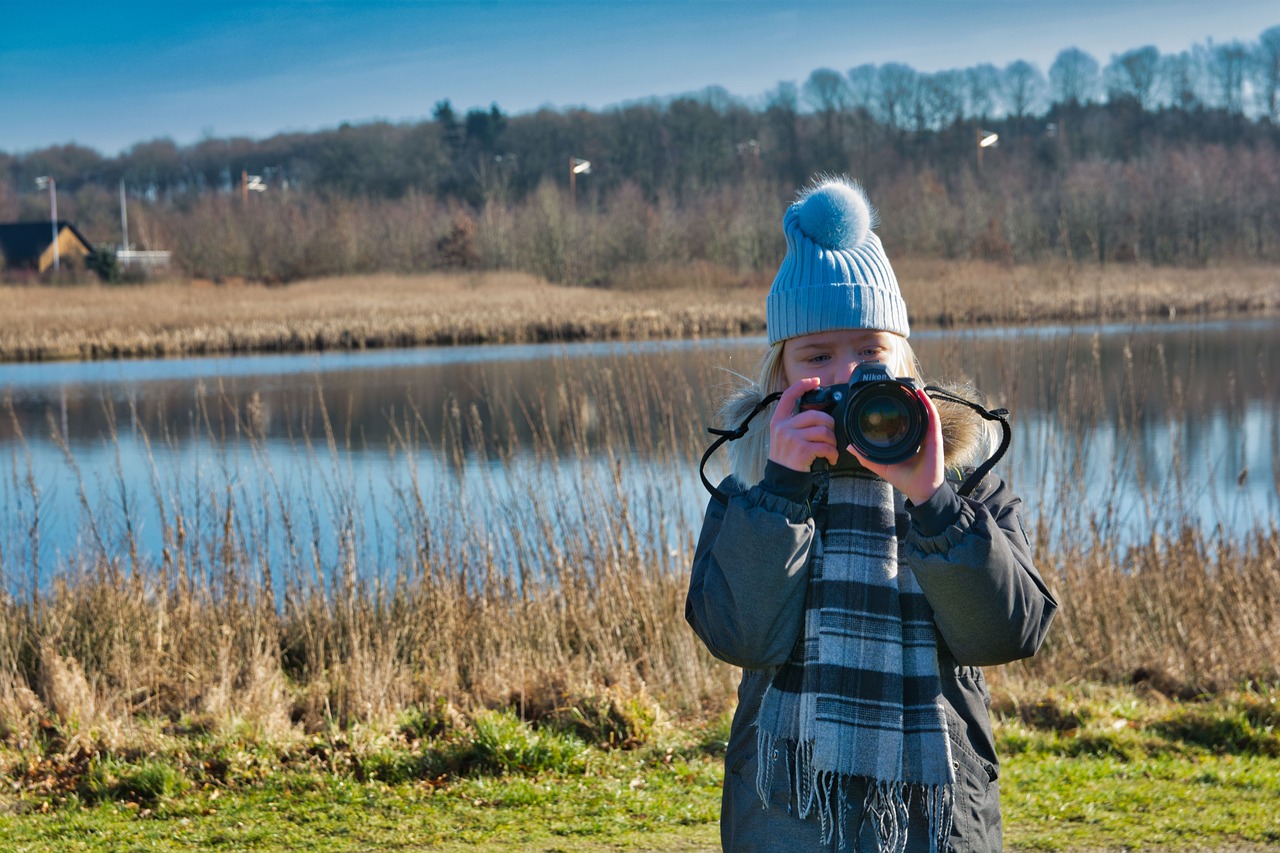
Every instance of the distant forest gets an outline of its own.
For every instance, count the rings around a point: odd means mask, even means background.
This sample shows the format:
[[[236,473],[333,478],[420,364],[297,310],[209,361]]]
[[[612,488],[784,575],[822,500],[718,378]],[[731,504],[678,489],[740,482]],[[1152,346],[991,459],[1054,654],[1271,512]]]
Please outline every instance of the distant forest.
[[[1211,43],[1170,55],[1148,45],[1114,56],[1107,65],[1075,47],[1061,51],[1046,73],[1025,61],[924,74],[900,63],[814,70],[801,86],[789,82],[750,102],[718,89],[599,110],[571,109],[508,115],[497,106],[460,113],[444,99],[423,122],[362,124],[263,139],[207,139],[185,147],[164,139],[139,143],[115,158],[74,144],[0,157],[0,222],[49,218],[49,197],[35,189],[36,176],[56,177],[60,218],[73,220],[90,239],[108,245],[121,243],[120,187],[128,198],[129,241],[134,248],[170,249],[181,275],[280,282],[327,275],[466,269],[518,270],[559,282],[612,286],[659,286],[682,276],[747,281],[769,273],[784,249],[779,224],[783,203],[815,173],[846,173],[862,180],[880,213],[882,237],[892,253],[1016,262],[1063,258],[1079,262],[1203,265],[1221,261],[1280,262],[1280,25],[1249,42]],[[590,170],[571,175],[572,164],[583,160]]]

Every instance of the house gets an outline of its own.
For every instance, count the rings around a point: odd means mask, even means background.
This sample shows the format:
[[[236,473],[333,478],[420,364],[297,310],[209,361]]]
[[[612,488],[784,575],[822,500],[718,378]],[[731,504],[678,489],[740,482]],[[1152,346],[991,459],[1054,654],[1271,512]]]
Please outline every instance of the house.
[[[32,269],[41,273],[54,265],[55,253],[52,237],[54,226],[50,221],[0,223],[0,255],[5,267],[12,269]],[[57,221],[56,226],[58,255],[62,264],[73,258],[82,262],[93,250],[93,245],[70,221]]]

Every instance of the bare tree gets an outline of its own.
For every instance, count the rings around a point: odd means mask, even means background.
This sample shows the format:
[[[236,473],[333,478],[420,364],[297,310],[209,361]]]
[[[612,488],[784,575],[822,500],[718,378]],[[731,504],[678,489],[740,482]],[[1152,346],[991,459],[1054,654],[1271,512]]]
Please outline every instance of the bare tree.
[[[963,120],[966,103],[964,74],[959,71],[941,71],[922,77],[921,93],[928,125],[936,129],[942,129]]]
[[[970,116],[981,121],[989,120],[995,114],[1000,104],[1001,79],[999,70],[991,63],[985,63],[964,70],[967,87]]]
[[[869,63],[850,69],[847,74],[851,105],[855,107],[862,107],[871,112],[876,101],[877,85],[877,69],[875,65]]]
[[[1203,63],[1203,51],[1199,49],[1194,51],[1184,51],[1180,53],[1163,57],[1161,63],[1160,75],[1167,93],[1168,104],[1182,110],[1192,110],[1203,102],[1201,86]]]
[[[1245,45],[1237,40],[1213,47],[1211,55],[1211,77],[1220,96],[1220,104],[1228,113],[1239,113],[1243,111],[1243,86],[1249,53]]]
[[[823,168],[840,168],[842,164],[835,162],[843,149],[843,134],[844,116],[850,100],[849,86],[842,73],[826,68],[821,68],[812,72],[803,87],[804,98],[815,110],[821,121],[823,142],[821,155]]]
[[[820,113],[836,113],[846,108],[850,99],[850,92],[848,84],[839,72],[826,68],[821,68],[812,72],[803,87],[804,98]]]
[[[775,90],[767,95],[764,126],[773,138],[773,148],[780,153],[779,160],[784,167],[782,174],[785,181],[795,183],[803,179],[804,171],[800,156],[799,115],[799,94],[795,83],[784,81],[779,83]]]
[[[1127,218],[1128,200],[1124,191],[1123,166],[1118,163],[1101,160],[1092,160],[1074,164],[1062,183],[1062,222],[1064,226],[1063,240],[1081,239],[1087,243],[1090,253],[1099,264],[1105,264],[1115,250],[1120,239],[1118,232]]]
[[[852,155],[854,165],[863,162],[871,149],[880,127],[874,117],[876,108],[878,71],[874,64],[865,64],[848,70],[847,76],[849,87],[851,111],[851,128],[854,144]]]
[[[1040,104],[1047,89],[1047,82],[1037,67],[1024,60],[1016,60],[1006,67],[1002,76],[1002,87],[1008,109],[1018,124]]]
[[[1260,95],[1265,113],[1273,123],[1280,122],[1280,25],[1265,30],[1261,35],[1255,58],[1255,65],[1260,85]]]
[[[1082,104],[1091,102],[1097,94],[1099,82],[1099,64],[1091,55],[1075,47],[1061,50],[1049,70],[1049,78],[1054,102],[1062,104]]]
[[[1160,67],[1160,54],[1156,47],[1148,45],[1144,47],[1131,50],[1114,57],[1105,72],[1109,97],[1126,96],[1134,98],[1143,109],[1149,109],[1153,104],[1153,99]]]
[[[918,75],[916,71],[908,66],[897,63],[888,63],[879,68],[877,76],[880,117],[892,129],[902,129],[906,123],[906,115],[910,108],[911,99],[915,93]]]

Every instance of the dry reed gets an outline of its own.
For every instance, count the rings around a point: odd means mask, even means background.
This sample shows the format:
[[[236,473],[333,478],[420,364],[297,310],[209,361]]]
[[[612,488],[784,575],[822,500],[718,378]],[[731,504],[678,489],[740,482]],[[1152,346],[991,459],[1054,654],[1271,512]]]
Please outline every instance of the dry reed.
[[[1280,675],[1280,529],[1258,530],[1239,543],[1186,526],[1169,536],[1153,535],[1150,540],[1128,548],[1116,560],[1105,542],[1093,542],[1040,554],[1040,567],[1051,579],[1064,604],[1045,649],[1034,659],[1017,667],[1019,672],[1051,683],[1072,680],[1142,683],[1180,699],[1219,692],[1250,683],[1274,683]]]
[[[13,361],[191,355],[225,353],[342,350],[446,344],[725,336],[763,332],[766,276],[736,274],[707,263],[622,269],[615,289],[563,287],[520,273],[495,273],[346,277],[308,281],[282,287],[242,284],[175,283],[127,287],[1,288],[0,360]],[[905,259],[896,264],[916,327],[1274,313],[1280,306],[1276,267],[1236,266],[1217,269],[1180,269],[1130,265],[1083,267],[1062,263],[1026,267],[983,262],[946,262]]]
[[[479,463],[464,446],[485,438],[474,412],[451,411],[444,436],[428,436],[424,419],[410,408],[395,422],[392,448],[403,472],[385,522],[397,528],[393,558],[379,557],[357,509],[363,495],[346,470],[344,445],[325,416],[324,434],[305,438],[306,451],[327,468],[321,489],[294,496],[277,479],[250,410],[227,410],[227,399],[212,400],[201,418],[220,436],[229,422],[247,436],[262,474],[260,486],[247,490],[231,481],[185,484],[152,461],[152,494],[132,495],[101,515],[83,504],[88,535],[73,562],[54,567],[55,583],[36,587],[38,546],[22,553],[0,546],[0,716],[6,726],[30,726],[44,712],[76,726],[137,717],[196,717],[278,731],[294,722],[310,730],[361,720],[388,720],[409,707],[443,700],[462,708],[509,704],[536,718],[607,697],[658,697],[675,711],[694,712],[723,701],[730,674],[713,663],[682,623],[684,548],[672,553],[661,529],[665,515],[632,507],[622,480],[629,448],[658,439],[632,428],[663,393],[655,375],[613,376],[643,397],[624,395],[607,379],[576,381],[561,390],[561,399],[594,399],[590,413],[569,407],[567,420],[547,417],[556,401],[524,401],[525,411],[504,411],[502,418],[527,418],[534,429],[535,462],[514,458],[515,448],[480,452],[506,456],[505,472],[469,476]],[[159,554],[141,554],[130,540],[129,500],[159,506],[163,545]],[[25,505],[9,491],[21,536],[39,533],[38,499],[14,465],[17,489],[31,499]],[[610,437],[611,463],[603,470],[593,460],[583,418]],[[453,474],[428,483],[419,478],[417,460],[424,454],[442,454]],[[544,483],[539,469],[551,456],[581,476],[576,484]]]

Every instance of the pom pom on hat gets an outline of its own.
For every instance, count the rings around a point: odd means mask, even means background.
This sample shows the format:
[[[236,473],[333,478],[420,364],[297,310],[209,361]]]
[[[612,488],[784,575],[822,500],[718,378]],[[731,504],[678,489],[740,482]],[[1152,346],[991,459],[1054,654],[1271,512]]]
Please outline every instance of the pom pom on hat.
[[[873,212],[859,185],[839,180],[816,184],[801,193],[796,202],[797,224],[801,232],[820,246],[830,249],[852,249],[864,242],[873,225]]]
[[[871,230],[875,223],[875,215],[860,186],[847,178],[822,178],[801,193],[782,218],[788,252],[771,287],[766,306],[769,344],[801,335],[841,329],[876,329],[909,336],[907,311],[895,277],[878,237]]]

